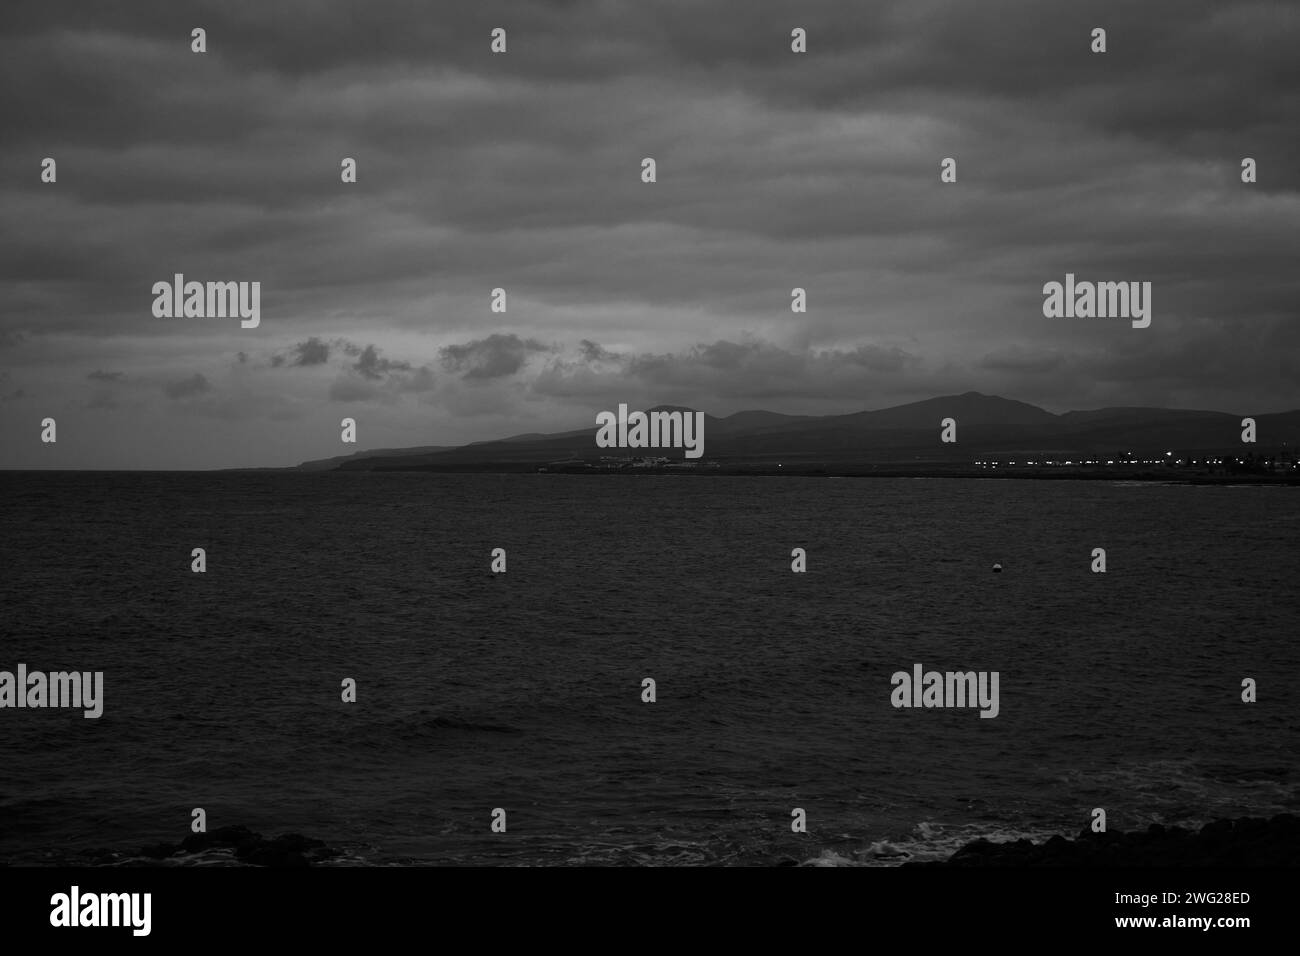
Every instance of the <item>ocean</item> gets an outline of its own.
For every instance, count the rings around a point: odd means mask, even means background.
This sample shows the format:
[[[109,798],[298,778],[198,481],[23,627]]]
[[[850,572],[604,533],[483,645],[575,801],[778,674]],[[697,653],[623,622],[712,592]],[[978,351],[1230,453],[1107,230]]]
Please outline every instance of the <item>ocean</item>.
[[[79,709],[0,709],[0,863],[77,862],[99,847],[122,851],[185,838],[194,808],[204,808],[209,829],[229,825],[319,838],[338,851],[335,864],[554,865],[886,865],[944,857],[969,840],[1078,834],[1101,806],[1112,830],[1300,810],[1300,588],[1300,497],[1293,488],[1078,481],[356,473],[8,473],[0,473],[0,669],[103,671],[103,717],[86,720]],[[999,672],[999,715],[984,720],[975,708],[894,708],[890,675],[924,669]],[[806,549],[807,573],[791,572],[792,548]],[[1105,548],[1107,573],[1091,572],[1093,548]],[[206,572],[191,572],[192,548],[206,549]],[[490,572],[494,548],[506,549],[506,573]],[[1258,702],[1240,700],[1245,677],[1257,681]],[[791,831],[793,808],[806,811],[807,833]],[[506,811],[506,833],[491,831],[493,809]],[[642,702],[642,679],[655,680],[656,701]],[[356,680],[356,702],[340,699],[345,678]]]

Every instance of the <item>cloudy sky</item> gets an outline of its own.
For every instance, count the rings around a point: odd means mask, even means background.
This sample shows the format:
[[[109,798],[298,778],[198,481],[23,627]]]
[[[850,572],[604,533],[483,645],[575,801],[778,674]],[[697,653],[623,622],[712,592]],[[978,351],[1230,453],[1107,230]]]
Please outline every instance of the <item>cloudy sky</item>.
[[[975,389],[1062,410],[1116,405],[1159,405],[1257,413],[1300,407],[1300,3],[1273,2],[971,0],[519,0],[515,2],[6,2],[0,15],[0,203],[0,467],[191,468],[288,464],[369,447],[447,444],[593,424],[600,409],[683,403],[720,416],[752,407],[797,413],[849,412]],[[1143,330],[1122,320],[1044,319],[1042,285],[1069,272],[1083,279],[1153,282],[1153,322]],[[178,272],[198,281],[261,281],[261,326],[220,318],[154,318],[152,286]],[[357,419],[359,446],[340,444],[340,418]],[[40,420],[58,420],[58,445],[40,443]],[[1092,27],[1106,27],[1108,53],[1090,53]],[[792,287],[807,288],[808,313],[790,312]],[[340,182],[341,158],[357,159],[358,183]],[[206,28],[208,53],[191,53],[191,28]],[[957,159],[958,183],[940,182],[942,158]],[[492,28],[506,28],[508,53],[490,52]],[[807,30],[808,53],[790,52],[792,28]],[[507,290],[507,314],[489,310],[492,288]],[[1258,183],[1242,184],[1239,164],[1257,159]],[[642,157],[656,159],[658,182],[641,183]],[[57,160],[57,183],[40,182],[44,157]]]

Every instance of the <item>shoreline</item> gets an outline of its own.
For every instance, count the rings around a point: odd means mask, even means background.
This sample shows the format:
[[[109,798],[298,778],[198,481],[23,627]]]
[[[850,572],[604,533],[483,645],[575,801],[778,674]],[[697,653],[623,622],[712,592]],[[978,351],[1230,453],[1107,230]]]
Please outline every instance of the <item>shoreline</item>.
[[[701,467],[681,466],[656,467],[601,467],[594,465],[558,467],[524,463],[502,462],[455,465],[396,465],[363,468],[305,469],[296,466],[185,470],[81,469],[1,469],[0,475],[172,475],[298,475],[321,476],[345,474],[423,473],[443,475],[495,475],[659,477],[694,477],[861,478],[1068,481],[1087,481],[1216,486],[1233,485],[1300,486],[1300,471],[1288,473],[1259,473],[1245,472],[1218,474],[1171,469],[1164,471],[1133,471],[1085,469],[977,469],[952,467],[806,466],[780,467],[711,463]]]
[[[956,479],[1138,482],[1151,484],[1300,486],[1300,474],[1230,474],[1226,475],[1143,472],[1051,471],[1013,471],[926,469],[854,469],[730,467],[725,466],[702,468],[561,468],[557,469],[479,466],[454,467],[396,466],[370,469],[351,468],[339,469],[321,474],[367,472],[365,473],[418,472],[440,474],[516,474],[651,477],[763,477],[832,478]]]
[[[1285,812],[1269,818],[1251,817],[1217,819],[1196,830],[1153,824],[1145,830],[1093,832],[1086,827],[1072,840],[1058,834],[1038,843],[1025,839],[997,842],[981,837],[965,844],[944,860],[902,861],[899,868],[1108,867],[1300,867],[1300,816]],[[95,849],[69,856],[58,856],[41,863],[0,863],[4,866],[91,866],[164,867],[189,865],[297,868],[322,865],[386,867],[396,865],[440,867],[438,860],[407,859],[385,863],[368,863],[353,859],[322,841],[294,833],[268,838],[243,826],[225,826],[209,832],[189,835],[178,843],[148,845],[132,850]],[[779,867],[820,865],[818,860],[799,861],[785,854],[767,865]],[[498,865],[486,860],[469,865]]]
[[[1038,844],[1026,839],[997,843],[981,838],[963,846],[946,860],[903,863],[903,867],[1175,867],[1300,867],[1300,816],[1288,813],[1267,818],[1251,817],[1220,819],[1204,825],[1199,831],[1153,824],[1144,831],[1108,831],[1096,834],[1086,827],[1072,840],[1058,835]]]

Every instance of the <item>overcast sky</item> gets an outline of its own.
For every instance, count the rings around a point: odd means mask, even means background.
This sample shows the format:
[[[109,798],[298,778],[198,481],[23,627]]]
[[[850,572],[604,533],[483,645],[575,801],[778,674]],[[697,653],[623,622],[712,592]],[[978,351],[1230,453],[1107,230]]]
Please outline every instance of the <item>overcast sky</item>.
[[[363,448],[445,444],[592,425],[599,410],[683,403],[719,416],[754,407],[793,413],[845,413],[974,389],[1061,410],[1150,404],[1256,414],[1300,407],[1300,3],[1005,0],[764,0],[273,3],[5,1],[0,17],[0,203],[0,467],[198,468],[289,464]],[[152,285],[178,272],[197,281],[261,281],[261,326],[244,330],[236,318],[154,318]],[[1043,317],[1043,283],[1078,278],[1152,282],[1152,323]],[[357,419],[359,446],[340,444],[340,418]],[[58,445],[40,443],[40,420],[58,420]],[[808,314],[790,312],[792,287],[807,289]],[[1108,53],[1090,53],[1091,29],[1106,27]],[[358,160],[358,183],[340,182],[342,157]],[[957,159],[958,183],[940,183],[942,158]],[[191,28],[206,28],[208,53],[191,53]],[[492,28],[507,29],[508,53],[490,52]],[[807,54],[790,52],[792,28],[807,29]],[[491,289],[508,293],[507,314],[489,311]],[[1239,164],[1257,159],[1258,183],[1242,184]],[[57,183],[39,181],[45,156],[57,160]],[[658,182],[640,182],[645,156],[656,158]]]

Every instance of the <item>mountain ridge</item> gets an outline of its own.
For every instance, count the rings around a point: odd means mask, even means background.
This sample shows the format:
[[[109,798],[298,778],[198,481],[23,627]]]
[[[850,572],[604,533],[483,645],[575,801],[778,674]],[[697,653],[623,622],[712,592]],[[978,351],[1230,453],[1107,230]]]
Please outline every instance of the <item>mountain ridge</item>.
[[[1054,413],[1026,402],[971,391],[878,409],[827,415],[793,415],[754,408],[719,417],[704,413],[704,458],[729,462],[904,461],[969,462],[983,454],[1035,456],[1159,456],[1213,452],[1244,456],[1249,453],[1292,454],[1300,438],[1300,410],[1255,415],[1258,438],[1254,446],[1241,442],[1242,415],[1220,411],[1124,406]],[[598,448],[595,443],[596,424],[554,433],[526,433],[454,446],[436,445],[364,451],[296,465],[297,470],[371,470],[541,466],[556,462],[647,455],[681,459],[682,449]],[[956,443],[940,442],[941,421],[951,418],[956,422]],[[698,412],[686,406],[657,405],[645,411]]]

